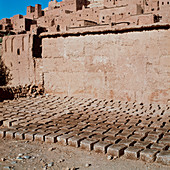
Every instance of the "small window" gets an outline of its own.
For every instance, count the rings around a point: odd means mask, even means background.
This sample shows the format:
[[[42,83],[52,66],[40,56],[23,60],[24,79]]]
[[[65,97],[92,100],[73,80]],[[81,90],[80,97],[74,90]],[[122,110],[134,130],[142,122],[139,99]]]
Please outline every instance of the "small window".
[[[166,3],[169,4],[169,2]]]
[[[12,38],[11,41],[11,52],[13,52],[13,42],[14,38]]]
[[[5,40],[5,52],[7,52],[7,40]]]
[[[22,51],[24,51],[24,37],[22,37]]]
[[[162,5],[164,5],[164,2],[162,2]]]
[[[59,33],[60,29],[60,25],[57,25],[57,30]]]
[[[105,19],[104,15],[103,18],[104,19]]]
[[[20,55],[20,49],[17,49],[17,55]]]

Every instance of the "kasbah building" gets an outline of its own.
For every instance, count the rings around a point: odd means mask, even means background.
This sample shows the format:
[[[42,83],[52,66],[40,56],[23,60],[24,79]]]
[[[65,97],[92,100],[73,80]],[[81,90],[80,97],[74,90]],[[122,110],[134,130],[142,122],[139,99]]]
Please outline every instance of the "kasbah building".
[[[106,154],[112,158],[124,157],[126,159],[141,160],[145,162],[160,164],[165,170],[170,164],[170,46],[170,0],[64,0],[60,2],[51,0],[47,8],[42,9],[40,4],[33,6],[28,6],[25,16],[19,14],[12,17],[0,20],[0,34],[1,38],[0,49],[1,62],[0,83],[0,138],[47,142],[68,145],[89,151],[93,150],[98,153]],[[49,122],[53,128],[49,129],[48,133],[31,131],[38,124],[43,129]],[[34,114],[42,111],[44,114],[38,117]],[[72,129],[72,133],[66,132],[66,127]],[[23,114],[17,114],[21,108]],[[30,131],[23,131],[26,126]],[[60,133],[54,132],[55,127]],[[20,121],[21,117],[26,119]],[[67,123],[63,120],[67,119]]]

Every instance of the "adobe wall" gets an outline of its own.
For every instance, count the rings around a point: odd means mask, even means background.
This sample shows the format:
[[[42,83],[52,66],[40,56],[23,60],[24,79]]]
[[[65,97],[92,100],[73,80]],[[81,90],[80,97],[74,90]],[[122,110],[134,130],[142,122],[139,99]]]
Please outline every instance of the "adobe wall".
[[[20,85],[22,86],[34,84],[32,85],[42,85],[42,73],[41,69],[42,69],[41,63],[42,63],[41,59],[33,57],[33,51],[32,53],[33,47],[33,36],[30,34],[23,34],[21,35],[7,36],[3,38],[3,54],[2,59],[4,63],[9,70],[10,71],[11,79],[8,84],[8,86],[12,86],[15,87]]]
[[[170,99],[170,86],[169,82],[170,77],[169,73],[170,69],[170,29],[168,30],[158,30],[139,32],[132,32],[120,34],[107,34],[78,36],[58,37],[44,37],[42,44],[43,66],[43,70],[44,86],[47,93],[54,93],[58,95],[64,96],[68,95],[69,96],[104,98],[118,100],[150,102],[167,103]]]

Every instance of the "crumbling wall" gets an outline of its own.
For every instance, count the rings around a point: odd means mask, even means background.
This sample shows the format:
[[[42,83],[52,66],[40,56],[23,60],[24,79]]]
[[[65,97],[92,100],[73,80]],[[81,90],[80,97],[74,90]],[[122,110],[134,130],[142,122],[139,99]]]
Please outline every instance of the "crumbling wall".
[[[170,85],[169,81],[170,77],[169,73],[170,69],[170,30],[152,30],[154,31],[132,32],[120,34],[114,34],[77,36],[73,36],[52,38],[44,37],[42,44],[43,68],[44,86],[47,93],[55,93],[64,96],[66,95],[71,96],[86,97],[107,98],[121,100],[166,103],[170,100]]]

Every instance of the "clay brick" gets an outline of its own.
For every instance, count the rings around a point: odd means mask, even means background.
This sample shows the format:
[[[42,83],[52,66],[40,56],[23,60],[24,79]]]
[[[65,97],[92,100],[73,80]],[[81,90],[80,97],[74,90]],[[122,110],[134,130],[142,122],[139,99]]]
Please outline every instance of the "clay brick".
[[[161,164],[170,166],[170,151],[161,151],[161,152],[157,154],[157,158],[156,161],[157,163],[161,163]]]
[[[125,144],[123,145],[130,147],[128,146],[133,146],[135,143],[135,141],[130,139],[124,139],[120,141],[119,144]]]
[[[83,132],[79,134],[79,136],[88,138],[89,136],[93,134],[94,133],[87,132]]]
[[[80,144],[80,148],[83,149],[90,151],[93,150],[94,144],[98,142],[98,140],[92,139],[85,139],[81,141]]]
[[[0,129],[0,138],[4,138],[6,135],[6,131],[10,130],[7,128],[2,128],[4,129]]]
[[[164,133],[152,131],[148,133],[148,136],[152,136],[156,138],[160,138],[163,134]]]
[[[99,134],[103,134],[107,131],[109,130],[106,129],[98,129],[94,131],[94,133]]]
[[[24,133],[25,135],[26,131],[19,131],[15,133],[15,139],[19,140],[23,140],[25,138]]]
[[[3,120],[3,124],[5,127],[9,127],[12,126],[12,122],[15,122],[17,120],[10,121],[12,120],[5,120],[4,122]]]
[[[131,135],[129,133],[123,132],[115,136],[118,138],[125,139],[129,139],[127,138]]]
[[[115,144],[119,142],[121,139],[117,138],[118,137],[109,136],[105,138],[104,141],[106,142]]]
[[[41,142],[45,141],[45,136],[49,134],[50,133],[43,132],[39,132],[35,134],[34,137],[35,142],[36,141],[40,141]]]
[[[148,148],[140,152],[140,159],[146,162],[150,162],[151,163],[155,161],[156,157],[156,155],[159,151],[155,149],[148,149]]]
[[[118,157],[122,156],[124,154],[124,150],[128,147],[122,144],[114,144],[110,146],[107,148],[107,154],[110,155]]]
[[[61,133],[66,134],[67,134],[72,131],[70,130],[62,129],[58,131]]]
[[[45,136],[45,142],[50,143],[56,143],[57,141],[57,137],[63,134],[61,133],[52,133]]]
[[[100,134],[95,134],[91,136],[88,136],[93,139],[97,139],[103,141],[107,136]]]
[[[25,122],[26,121],[21,121],[20,120],[12,122],[12,126],[18,125]]]
[[[45,132],[46,130],[46,128],[44,128],[38,127],[36,130],[36,132]]]
[[[75,147],[80,147],[80,142],[86,138],[84,137],[78,136],[74,136],[68,139],[68,145]]]
[[[155,131],[155,128],[153,127],[146,127],[142,130],[150,132],[152,131]]]
[[[143,139],[145,137],[141,135],[136,135],[138,134],[134,135],[133,135],[129,137],[130,140],[139,141]]]
[[[152,144],[150,148],[152,149],[156,149],[160,151],[162,150],[166,150],[168,147],[168,145],[160,144],[154,143],[153,146]]]
[[[162,144],[170,146],[170,138],[161,138],[163,139],[159,140],[159,143]]]
[[[39,132],[28,131],[30,132],[26,132],[24,136],[25,136],[25,140],[32,141],[34,141],[34,135],[38,133]]]
[[[23,129],[23,127],[19,125],[14,125],[16,126],[11,126],[10,129],[17,129],[15,130]]]
[[[133,145],[136,147],[140,147],[144,149],[149,148],[151,145],[151,143],[146,141],[139,141]]]
[[[73,129],[71,133],[75,135],[74,136],[80,135],[81,133],[81,131]]]
[[[31,131],[37,131],[39,129],[36,127],[29,127],[28,125],[28,129]]]
[[[6,132],[6,138],[9,139],[13,139],[14,138],[14,134],[18,131],[14,130],[9,130],[7,131]]]
[[[153,136],[147,136],[144,140],[144,141],[153,142],[151,143],[156,143],[158,140],[159,139]]]
[[[94,145],[94,151],[100,153],[104,153],[104,155],[107,151],[107,148],[112,144],[110,144],[106,142],[100,141],[95,144]]]
[[[57,139],[58,142],[64,145],[68,145],[68,139],[72,137],[74,135],[70,134],[63,134],[65,135],[58,136]],[[60,131],[59,130],[59,132],[60,132]]]
[[[163,128],[158,128],[157,127],[156,132],[166,133],[168,130],[169,129]]]
[[[137,160],[139,158],[140,154],[140,153],[143,149],[139,147],[131,146],[127,148],[124,152],[124,157],[127,159]]]
[[[116,137],[115,136],[121,131],[119,130],[115,131],[109,131],[105,133],[105,135],[110,136]]]
[[[82,130],[83,131],[89,132],[93,132],[97,129],[92,127],[88,127]]]
[[[139,135],[146,136],[149,132],[150,131],[144,129],[142,130],[138,130],[134,132],[135,135]]]

